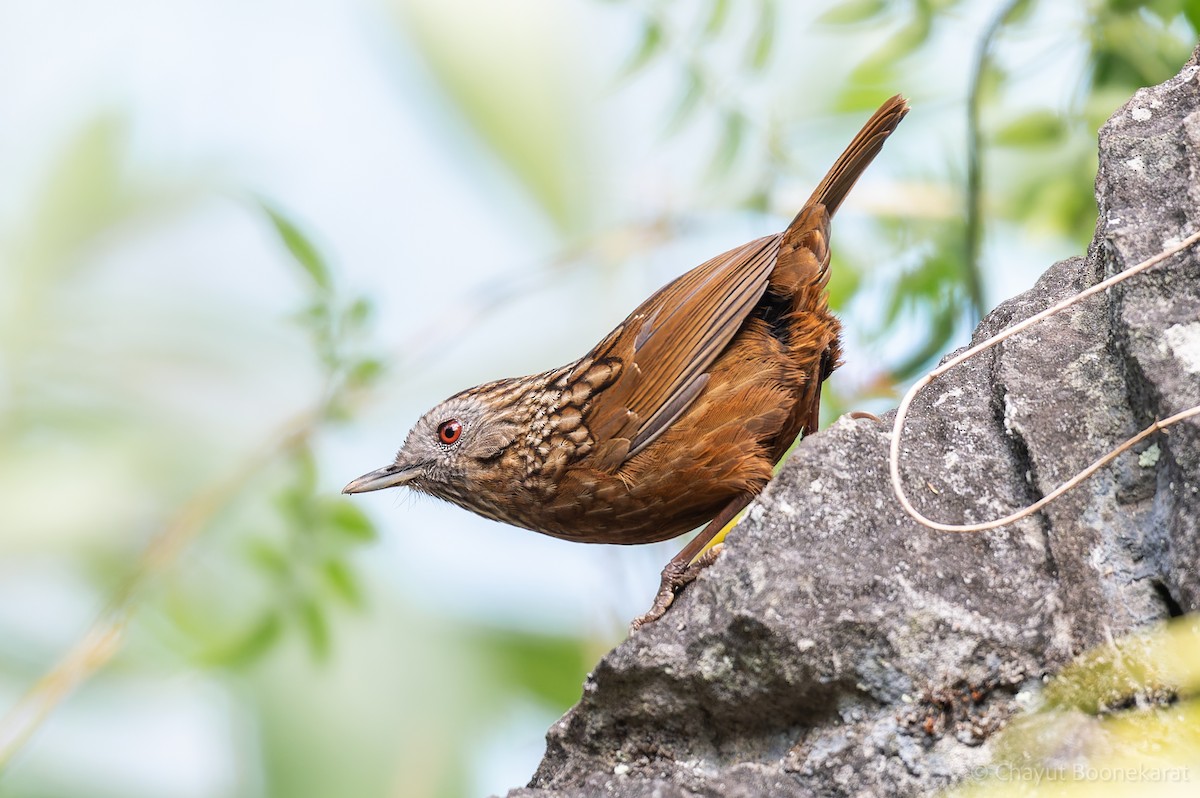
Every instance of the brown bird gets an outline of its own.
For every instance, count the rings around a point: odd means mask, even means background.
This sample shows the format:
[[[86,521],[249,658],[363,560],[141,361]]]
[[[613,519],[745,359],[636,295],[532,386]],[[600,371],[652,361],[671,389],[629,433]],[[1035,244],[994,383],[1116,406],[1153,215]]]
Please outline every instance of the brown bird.
[[[664,567],[660,591],[650,611],[633,622],[634,628],[662,616],[678,590],[716,557],[713,549],[696,559],[706,545],[770,481],[775,466],[797,437],[817,429],[821,384],[839,364],[839,322],[827,307],[830,219],[909,109],[904,99],[897,95],[884,103],[854,138],[784,232],[755,240],[699,265],[656,292],[582,358],[562,367],[531,376],[499,380],[457,393],[425,414],[413,427],[392,464],[353,480],[343,492],[356,493],[406,485],[490,518],[563,539],[589,543],[640,544],[672,538],[708,522],[707,527]]]

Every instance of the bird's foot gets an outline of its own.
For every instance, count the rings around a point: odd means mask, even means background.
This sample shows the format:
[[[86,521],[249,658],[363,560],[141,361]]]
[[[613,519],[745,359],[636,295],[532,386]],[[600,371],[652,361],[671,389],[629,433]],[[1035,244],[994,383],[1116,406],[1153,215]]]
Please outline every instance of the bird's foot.
[[[879,422],[882,420],[877,416],[867,411],[852,411],[846,414],[851,418],[857,420],[864,419]]]
[[[672,560],[662,571],[659,591],[652,606],[648,611],[631,622],[630,631],[634,631],[661,618],[673,602],[678,591],[685,586],[696,579],[700,572],[716,561],[724,544],[718,543],[702,553],[694,562],[688,563]]]

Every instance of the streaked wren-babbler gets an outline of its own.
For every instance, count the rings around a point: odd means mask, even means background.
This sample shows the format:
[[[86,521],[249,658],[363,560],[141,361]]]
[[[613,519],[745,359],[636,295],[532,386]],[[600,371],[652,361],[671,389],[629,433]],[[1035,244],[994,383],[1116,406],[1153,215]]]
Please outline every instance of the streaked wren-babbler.
[[[350,482],[343,492],[357,493],[404,485],[490,518],[563,539],[590,543],[637,544],[661,541],[708,524],[663,570],[661,588],[650,611],[633,622],[636,627],[663,616],[678,590],[715,558],[716,548],[704,548],[769,482],[776,464],[798,436],[817,430],[821,384],[840,363],[840,324],[827,307],[830,222],[845,197],[908,111],[907,101],[897,95],[884,103],[852,140],[785,231],[750,242],[707,261],[659,289],[580,360],[536,375],[495,381],[460,392],[428,411],[412,428],[393,463]]]

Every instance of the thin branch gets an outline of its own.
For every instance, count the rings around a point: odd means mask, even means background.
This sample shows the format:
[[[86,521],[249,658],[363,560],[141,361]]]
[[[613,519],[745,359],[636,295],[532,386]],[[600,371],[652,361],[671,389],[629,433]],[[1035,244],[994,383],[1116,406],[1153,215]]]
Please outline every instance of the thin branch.
[[[137,601],[150,579],[173,565],[187,545],[202,531],[215,514],[229,503],[265,465],[300,445],[312,435],[320,419],[320,413],[304,413],[291,421],[265,446],[246,459],[231,477],[192,498],[148,545],[134,571],[87,632],[59,662],[36,682],[22,698],[0,721],[0,773],[61,702],[80,685],[108,663],[121,647],[126,629],[137,606]]]
[[[889,456],[889,469],[893,491],[904,510],[920,524],[933,529],[950,532],[980,532],[1007,525],[1030,515],[1081,483],[1114,458],[1154,433],[1181,421],[1200,414],[1200,406],[1187,409],[1153,424],[1096,461],[1078,474],[1032,505],[999,519],[983,523],[958,525],[933,521],[916,510],[904,491],[899,468],[901,437],[909,407],[919,392],[936,378],[981,352],[1087,298],[1151,268],[1172,256],[1200,242],[1200,232],[1196,232],[1174,245],[1138,264],[1056,304],[1051,307],[1008,328],[960,354],[932,371],[912,386],[900,402],[893,427]]]
[[[967,211],[965,235],[965,272],[968,295],[976,322],[986,313],[980,262],[983,236],[982,190],[983,178],[982,155],[982,138],[980,121],[982,98],[982,84],[995,40],[1000,31],[1023,0],[1007,0],[998,10],[985,29],[977,47],[970,78],[967,102]]]

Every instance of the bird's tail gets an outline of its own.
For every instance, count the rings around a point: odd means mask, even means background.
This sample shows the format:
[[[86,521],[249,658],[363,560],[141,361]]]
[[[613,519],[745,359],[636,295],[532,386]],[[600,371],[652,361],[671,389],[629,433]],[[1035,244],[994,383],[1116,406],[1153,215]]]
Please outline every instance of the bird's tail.
[[[908,111],[907,102],[898,94],[886,101],[865,124],[839,157],[781,237],[778,255],[764,302],[774,305],[781,316],[789,320],[785,345],[801,376],[797,378],[799,398],[775,454],[780,457],[798,432],[810,433],[816,430],[819,418],[820,384],[840,363],[840,324],[828,309],[825,287],[829,277],[830,252],[829,247],[830,220],[862,173],[881,150],[884,143]]]
[[[863,172],[881,150],[884,143],[909,110],[906,100],[897,94],[885,102],[863,126],[836,161],[782,235],[777,265],[772,277],[772,290],[782,296],[790,296],[797,307],[812,307],[816,297],[801,296],[803,286],[823,288],[829,276],[829,252],[828,243],[831,218]]]
[[[825,206],[829,215],[833,216],[860,176],[881,150],[886,139],[894,131],[909,109],[907,102],[901,95],[895,95],[886,101],[863,126],[815,189],[806,205],[820,204]]]

